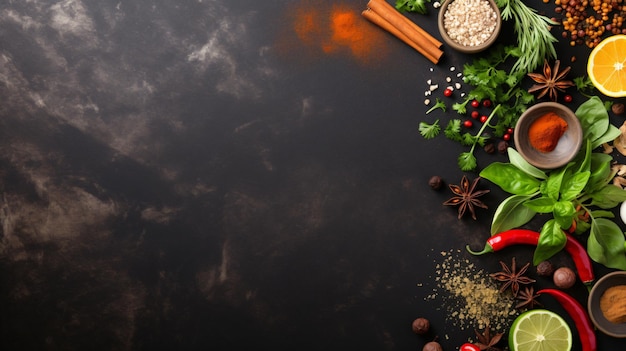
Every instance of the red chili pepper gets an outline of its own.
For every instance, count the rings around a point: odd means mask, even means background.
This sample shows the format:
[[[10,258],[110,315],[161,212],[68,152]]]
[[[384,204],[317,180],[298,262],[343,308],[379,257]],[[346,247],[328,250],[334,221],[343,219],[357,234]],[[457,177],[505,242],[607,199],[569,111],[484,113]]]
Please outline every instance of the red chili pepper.
[[[537,292],[538,295],[546,294],[554,297],[563,307],[568,313],[574,322],[579,335],[583,351],[597,351],[597,345],[595,331],[594,327],[585,308],[574,298],[570,295],[560,290],[554,289],[542,289]]]
[[[536,246],[538,244],[540,233],[538,232],[526,229],[512,229],[494,235],[488,239],[483,250],[479,252],[474,252],[467,245],[467,250],[474,255],[478,255],[498,251],[510,246],[520,244],[532,245]],[[585,249],[577,240],[569,234],[565,233],[567,238],[565,249],[571,257],[577,269],[579,277],[584,284],[590,286],[595,279],[592,262]]]
[[[481,351],[480,347],[479,347],[474,344],[468,343],[466,343],[460,346],[459,351]]]

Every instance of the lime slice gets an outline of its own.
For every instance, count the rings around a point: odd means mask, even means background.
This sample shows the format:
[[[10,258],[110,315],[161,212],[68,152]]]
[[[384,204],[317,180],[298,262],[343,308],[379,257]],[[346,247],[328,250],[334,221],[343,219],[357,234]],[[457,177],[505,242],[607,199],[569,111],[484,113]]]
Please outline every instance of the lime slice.
[[[572,344],[572,335],[571,330],[565,320],[556,313],[542,309],[534,309],[523,313],[518,316],[513,323],[509,332],[509,345],[512,351],[567,351],[571,350]]]

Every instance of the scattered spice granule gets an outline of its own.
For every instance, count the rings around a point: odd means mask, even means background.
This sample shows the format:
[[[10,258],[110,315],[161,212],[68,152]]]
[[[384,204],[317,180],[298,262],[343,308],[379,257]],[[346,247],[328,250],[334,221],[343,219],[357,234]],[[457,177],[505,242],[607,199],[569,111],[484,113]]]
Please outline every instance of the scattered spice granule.
[[[433,290],[433,293],[428,295],[424,300],[441,300],[441,309],[445,311],[447,321],[463,330],[476,328],[483,329],[488,325],[498,330],[507,328],[518,313],[514,306],[515,302],[511,294],[502,294],[498,287],[485,271],[476,267],[469,259],[458,257],[462,250],[441,251],[442,261],[435,266],[435,279],[438,289]],[[445,290],[445,295],[440,291]]]

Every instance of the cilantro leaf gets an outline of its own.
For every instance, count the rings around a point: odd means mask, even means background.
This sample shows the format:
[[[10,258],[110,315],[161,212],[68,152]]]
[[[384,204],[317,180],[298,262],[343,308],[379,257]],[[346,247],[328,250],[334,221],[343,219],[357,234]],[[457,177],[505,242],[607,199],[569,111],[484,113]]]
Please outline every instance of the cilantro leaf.
[[[422,136],[426,139],[431,139],[435,137],[439,134],[441,128],[439,124],[439,120],[436,120],[434,123],[430,124],[424,122],[420,122],[419,125],[419,131]]]
[[[440,109],[445,112],[446,111],[446,107],[445,102],[438,98],[436,98],[436,102],[435,105],[425,112],[428,114],[437,109]]]
[[[472,171],[477,167],[477,163],[476,158],[473,154],[472,152],[462,152],[458,158],[458,164],[462,171]]]

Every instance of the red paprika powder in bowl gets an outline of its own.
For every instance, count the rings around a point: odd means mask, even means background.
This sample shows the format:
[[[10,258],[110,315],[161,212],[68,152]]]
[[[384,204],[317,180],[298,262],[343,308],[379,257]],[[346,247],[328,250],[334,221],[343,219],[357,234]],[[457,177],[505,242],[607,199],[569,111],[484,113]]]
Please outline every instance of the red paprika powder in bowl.
[[[574,112],[564,105],[553,102],[543,102],[528,108],[519,118],[515,128],[514,137],[515,146],[518,152],[527,162],[541,169],[552,169],[560,167],[566,164],[574,158],[582,146],[582,130],[580,122]]]

